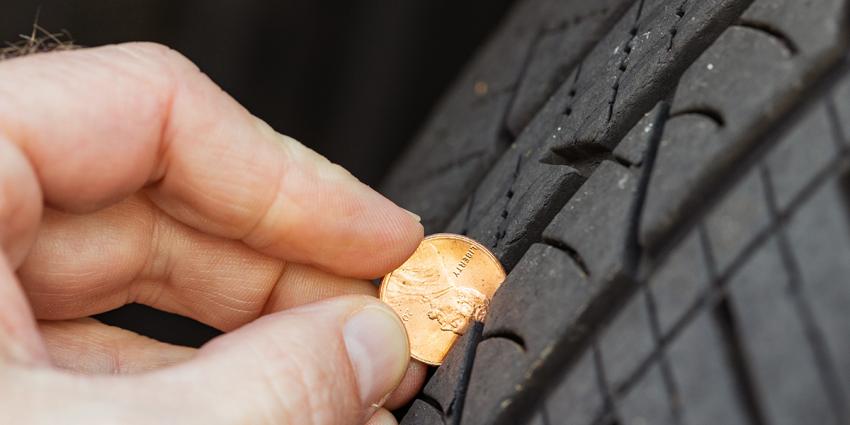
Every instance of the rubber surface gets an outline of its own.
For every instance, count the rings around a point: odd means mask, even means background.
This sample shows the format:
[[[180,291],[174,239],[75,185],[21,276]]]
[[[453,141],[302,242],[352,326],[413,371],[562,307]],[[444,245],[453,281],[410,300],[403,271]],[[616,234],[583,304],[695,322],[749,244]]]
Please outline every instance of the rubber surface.
[[[496,295],[485,324],[466,333],[434,375],[402,422],[406,424],[841,424],[850,423],[850,153],[850,77],[847,0],[528,0],[521,2],[453,88],[383,187],[394,200],[422,216],[428,232],[444,231],[467,234],[493,249],[510,274]]]

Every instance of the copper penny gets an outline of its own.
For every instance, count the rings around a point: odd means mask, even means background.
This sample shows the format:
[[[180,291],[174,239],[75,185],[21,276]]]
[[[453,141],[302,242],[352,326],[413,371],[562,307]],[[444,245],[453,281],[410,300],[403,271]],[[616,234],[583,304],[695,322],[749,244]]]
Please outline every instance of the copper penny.
[[[398,268],[383,278],[380,289],[380,299],[392,307],[402,319],[408,334],[412,357],[427,364],[439,365],[457,338],[465,332],[471,320],[483,321],[492,297],[505,278],[505,271],[496,257],[481,244],[467,237],[451,234],[435,234],[425,238],[410,258]]]

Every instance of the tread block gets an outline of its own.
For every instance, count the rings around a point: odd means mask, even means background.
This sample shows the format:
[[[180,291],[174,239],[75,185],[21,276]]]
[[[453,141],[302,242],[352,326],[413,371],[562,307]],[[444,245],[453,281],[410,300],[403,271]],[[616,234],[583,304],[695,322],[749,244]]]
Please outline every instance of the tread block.
[[[786,0],[756,0],[743,14],[740,21],[742,25],[748,25],[758,31],[769,31],[773,33],[768,35],[784,48],[794,47],[804,55],[817,56],[822,51],[830,49],[836,38],[845,30],[843,21],[847,15],[847,6],[845,0],[792,1]]]
[[[757,169],[746,174],[731,191],[720,202],[709,214],[705,221],[709,242],[719,275],[739,256],[744,249],[757,235],[765,230],[770,222],[766,193],[761,175]]]
[[[644,157],[660,107],[657,104],[653,109],[643,115],[636,125],[630,130],[614,150],[613,153],[615,157],[634,165],[638,165],[642,164]]]
[[[704,310],[685,329],[669,347],[668,357],[678,392],[678,397],[685,423],[692,424],[710,424],[743,425],[749,423],[736,390],[734,378],[731,374],[733,369],[727,360],[723,341],[708,314]]]
[[[582,148],[575,145],[597,145],[604,146],[610,151],[618,140],[610,134],[616,130],[625,133],[626,130],[609,122],[609,102],[613,95],[613,86],[617,84],[621,74],[620,64],[624,62],[628,55],[626,46],[633,37],[630,32],[640,8],[637,2],[633,2],[631,7],[594,47],[583,61],[582,70],[577,81],[573,84],[578,95],[572,105],[569,113],[560,124],[564,131],[559,133],[554,145],[556,151],[567,152],[566,161],[581,160]]]
[[[440,366],[436,370],[424,387],[423,393],[429,396],[438,402],[447,416],[451,416],[455,401],[455,397],[459,382],[463,374],[469,366],[466,357],[467,351],[474,342],[474,337],[472,332],[468,332],[458,338]]]
[[[604,406],[604,402],[591,350],[587,350],[573,366],[569,373],[545,399],[544,406],[550,418],[558,418],[553,423],[577,425],[591,425],[600,414]]]
[[[415,400],[401,421],[401,425],[444,425],[445,423],[441,412],[422,400]]]
[[[400,205],[419,214],[427,233],[442,231],[486,172],[498,159],[510,141],[507,116],[511,104],[527,107],[525,122],[550,95],[555,87],[553,82],[524,94],[515,92],[528,72],[531,59],[537,58],[532,50],[541,31],[569,26],[580,14],[586,17],[581,21],[600,26],[595,32],[576,29],[571,37],[574,43],[572,55],[581,55],[609,25],[606,18],[617,10],[614,6],[627,0],[607,0],[590,4],[581,0],[533,0],[519,3],[507,14],[508,20],[478,53],[435,110],[436,114],[430,119],[384,180],[381,191]],[[546,68],[550,74],[564,73],[560,59],[544,56],[536,69]],[[515,135],[520,129],[522,120],[515,120],[513,128]],[[550,125],[553,119],[547,115],[541,119]],[[520,95],[524,96],[519,104],[513,99]],[[533,83],[528,83],[525,90],[535,87]],[[604,4],[612,5],[603,13]]]
[[[599,288],[588,281],[582,272],[568,255],[559,249],[541,244],[534,244],[509,275],[492,300],[484,329],[484,336],[509,333],[517,335],[523,340],[529,357],[534,358],[541,355],[560,339],[570,335],[577,336],[585,326],[581,316],[598,292]]]
[[[511,107],[506,118],[506,124],[514,136],[519,136],[543,105],[549,95],[553,93],[571,77],[575,78],[574,67],[578,64],[580,51],[569,43],[582,35],[576,33],[574,28],[568,25],[563,29],[555,30],[551,32],[542,32],[535,47],[527,67],[525,76],[520,82]]]
[[[778,425],[808,423],[829,424],[838,422],[830,410],[829,399],[820,380],[813,351],[805,335],[806,330],[792,298],[796,295],[790,289],[790,279],[784,268],[778,246],[772,242],[761,248],[729,282],[739,328],[755,379],[769,423]]]
[[[668,92],[675,79],[720,33],[725,26],[741,12],[746,3],[738,0],[706,0],[692,3],[691,7],[685,10],[689,24],[677,30],[676,41],[670,49],[670,30],[680,25],[682,18],[677,15],[681,3],[667,0],[647,0],[636,4],[587,58],[593,63],[594,54],[605,54],[609,60],[586,75],[592,82],[586,90],[586,102],[577,103],[574,116],[579,121],[569,127],[575,130],[565,134],[554,150],[567,151],[580,149],[581,145],[597,144],[602,148],[611,150],[618,144],[625,133]]]
[[[496,161],[507,146],[507,142],[502,135],[505,129],[504,118],[513,97],[513,86],[519,82],[535,33],[535,27],[546,20],[541,14],[543,10],[555,10],[549,5],[553,0],[538,0],[518,4],[508,12],[509,20],[474,57],[469,68],[457,79],[424,127],[388,174],[381,189],[390,199],[421,216],[426,233],[441,231],[486,170]],[[569,12],[559,11],[558,16]]]
[[[780,210],[785,210],[793,198],[798,195],[805,185],[837,155],[837,145],[834,139],[828,113],[825,105],[819,105],[789,131],[767,155],[765,163],[770,175],[777,205]]]
[[[695,174],[701,163],[717,153],[719,146],[712,143],[711,136],[717,129],[717,125],[712,121],[694,114],[672,115],[665,125],[664,134],[661,140],[650,180],[640,226],[640,239],[643,246],[654,247],[656,240],[689,213],[681,204],[690,193],[690,188],[698,177]]]
[[[450,231],[469,230],[469,235],[495,246],[495,250],[503,253],[502,259],[509,267],[536,238],[536,229],[542,227],[578,187],[584,176],[589,176],[598,163],[610,156],[610,151],[647,110],[661,99],[669,82],[644,73],[634,80],[634,85],[643,87],[644,99],[632,106],[624,107],[608,122],[609,106],[613,96],[612,87],[621,76],[620,66],[626,53],[626,45],[633,37],[631,29],[640,9],[639,4],[635,3],[594,47],[582,63],[582,69],[577,82],[566,81],[550,99],[529,126],[533,131],[526,130],[486,174],[467,206],[457,211],[449,227]],[[512,218],[510,205],[516,202],[504,200],[509,190],[517,200],[529,189],[535,189],[533,199],[547,202],[547,208],[525,207],[517,219],[503,222],[505,211]],[[721,28],[708,23],[727,19],[719,15],[731,13],[728,7],[705,8],[705,25],[691,37],[695,40],[712,39]],[[673,75],[687,65],[688,55],[682,55],[662,62],[663,75]],[[528,231],[512,223],[531,223],[533,230]],[[573,100],[567,101],[564,96],[572,91],[573,85],[577,94]],[[571,114],[552,105],[564,107],[570,101]],[[717,2],[731,4],[732,0],[708,1],[715,6]],[[664,2],[655,2],[653,7],[665,8]],[[539,161],[563,165],[549,166]],[[476,224],[465,227],[471,221]]]
[[[709,274],[697,232],[691,232],[677,248],[653,274],[649,279],[648,286],[653,298],[656,308],[656,313],[661,334],[666,335],[676,323],[683,317],[686,312],[709,287]]]
[[[848,222],[847,193],[847,170],[839,180],[834,180],[821,187],[805,205],[792,217],[787,234],[800,269],[804,296],[810,300],[816,323],[821,327],[830,357],[836,362],[837,375],[843,384],[844,395],[850,393],[850,322],[847,318],[847,307],[850,303],[850,258],[850,226]]]
[[[617,388],[651,355],[656,345],[651,329],[651,323],[645,295],[641,290],[632,297],[600,335],[598,342],[606,377],[609,383],[609,387]]]
[[[523,391],[527,383],[537,378],[538,368],[542,366],[548,357],[579,349],[585,336],[610,306],[596,301],[607,298],[599,293],[611,288],[590,282],[569,255],[558,249],[547,245],[535,244],[528,251],[496,294],[491,304],[484,330],[485,341],[508,341],[498,336],[515,336],[521,339],[525,346],[525,352],[517,353],[508,349],[505,343],[500,343],[510,359],[482,359],[480,348],[474,365],[487,364],[493,374],[492,368],[511,368],[511,372],[505,372],[498,382],[491,379],[480,385],[490,387],[487,397],[499,397],[506,408],[513,397]],[[465,410],[496,409],[495,405],[478,404],[476,408],[469,405],[469,394]],[[532,309],[524,308],[529,305],[535,305]]]
[[[524,373],[526,361],[522,347],[510,340],[503,338],[490,338],[480,342],[478,346],[462,415],[462,425],[479,425],[492,424],[502,411],[511,404],[513,396],[523,388],[519,383]]]
[[[587,99],[596,99],[597,102],[590,102],[586,104],[600,103],[607,106],[609,92],[605,89],[606,95],[602,98],[596,98],[597,92],[604,87],[609,88],[616,82],[620,72],[619,65],[628,54],[624,46],[632,38],[631,29],[635,20],[638,16],[640,7],[637,1],[632,1],[627,10],[623,12],[621,17],[608,29],[606,33],[586,55],[582,63],[582,71],[575,85],[577,92],[587,94],[580,97]]]
[[[543,230],[567,199],[585,179],[570,167],[557,166],[541,163],[533,157],[532,152],[521,153],[512,148],[499,162],[513,162],[511,172],[499,178],[485,180],[476,190],[471,210],[461,212],[448,228],[448,232],[465,233],[486,246],[501,260],[506,269],[510,270],[534,241],[538,241]],[[476,202],[480,199],[489,199],[490,203]]]
[[[674,417],[669,395],[665,386],[660,368],[656,365],[648,369],[643,376],[617,403],[621,424],[626,425],[672,425],[677,423]]]
[[[642,163],[657,101],[666,95],[669,87],[683,71],[654,170],[641,226],[641,243],[650,249],[703,203],[699,199],[760,141],[761,137],[846,48],[846,0],[793,1],[789,0],[637,0],[605,34],[582,61],[582,68],[563,78],[581,56],[569,48],[572,27],[561,19],[568,4],[531,0],[518,7],[526,26],[514,22],[498,44],[515,46],[507,59],[493,49],[482,54],[485,63],[509,65],[489,73],[477,63],[454,88],[460,95],[451,95],[406,156],[387,186],[393,199],[423,216],[427,231],[444,230],[467,234],[489,245],[512,273],[493,301],[475,363],[462,423],[505,423],[504,411],[517,395],[539,383],[529,380],[538,366],[554,371],[546,357],[571,337],[582,340],[600,319],[603,302],[612,304],[611,282],[624,277],[624,238],[637,175],[610,160],[612,155],[636,165]],[[806,397],[793,399],[795,389],[808,389],[810,398],[824,400],[813,374],[813,363],[789,293],[777,289],[783,269],[771,241],[746,264],[729,287],[749,360],[754,358],[756,385],[772,419],[794,419],[775,413],[811,401]],[[834,359],[846,394],[850,394],[850,321],[841,320],[850,301],[850,286],[839,277],[850,274],[850,230],[847,201],[850,177],[844,176],[822,189],[792,217],[788,234],[802,273],[802,295],[810,300],[830,358]],[[701,311],[670,344],[668,352],[675,396],[685,423],[748,423],[726,347],[710,313]],[[822,104],[812,109],[763,157],[780,209],[785,209],[837,152],[827,109]],[[763,182],[755,171],[741,179],[705,220],[709,243],[721,273],[768,223]],[[668,332],[709,286],[703,251],[695,232],[687,236],[648,280],[662,334]],[[597,423],[605,408],[593,357],[587,352],[563,371],[567,371],[529,423]],[[643,295],[636,295],[597,339],[606,377],[615,384],[628,375],[653,347]],[[617,400],[620,423],[666,423],[672,420],[669,396],[659,366],[654,366]],[[451,405],[462,362],[450,356],[424,390],[445,408]],[[850,120],[850,77],[832,95],[846,144]],[[616,171],[625,171],[629,196],[618,196]],[[442,413],[420,400],[413,404],[422,417]],[[806,384],[791,388],[773,388],[798,373]],[[542,236],[561,249],[534,243]],[[404,170],[406,166],[424,170],[418,176]],[[785,377],[777,372],[802,364]],[[561,84],[540,109],[543,98]],[[574,259],[591,272],[586,277]],[[508,148],[507,141],[518,133],[516,142]],[[483,95],[475,83],[486,82]],[[543,17],[550,8],[559,16]]]
[[[626,261],[626,242],[625,237],[630,223],[632,206],[637,185],[637,177],[628,169],[610,161],[604,161],[552,221],[543,233],[544,239],[556,245],[570,247],[580,255],[593,280],[607,283],[622,277]]]
[[[491,142],[499,139],[502,130],[501,119],[510,103],[510,93],[491,94],[464,109],[465,113],[455,113],[449,108],[431,118],[430,126],[436,128],[421,135],[406,156],[416,159],[402,159],[396,164],[382,188],[382,192],[401,206],[420,215],[427,234],[442,230],[452,213],[458,209],[464,198],[456,194],[465,191],[460,189],[475,186],[486,168],[498,158],[504,148]]]
[[[605,0],[591,3],[573,0],[567,4],[561,4],[559,8],[571,10],[572,16],[561,22],[557,28],[549,30],[544,29],[524,72],[523,77],[516,92],[513,104],[507,118],[507,123],[513,134],[518,135],[553,92],[565,81],[574,81],[567,78],[567,73],[579,64],[581,57],[593,44],[604,36],[613,24],[614,19],[622,15],[631,2],[627,0]]]
[[[729,165],[743,148],[738,140],[745,127],[758,125],[754,112],[761,111],[760,104],[767,104],[772,93],[786,76],[788,68],[778,66],[787,61],[784,52],[772,46],[771,41],[751,31],[733,27],[726,31],[718,40],[683,76],[659,150],[648,193],[642,224],[642,239],[645,245],[652,245],[655,239],[689,214],[688,198],[694,196],[694,189],[700,181],[709,179],[720,165]],[[758,85],[757,90],[750,90],[743,100],[733,94],[742,92],[750,85]],[[699,108],[694,105],[711,105],[711,109]]]
[[[645,0],[643,11],[639,21],[634,25],[635,35],[631,43],[632,51],[628,56],[613,104],[613,115],[623,115],[624,121],[635,121],[634,111],[644,111],[649,109],[667,93],[675,83],[677,76],[717,39],[721,32],[741,14],[749,2],[737,0],[705,0],[697,1]]]
[[[680,82],[654,172],[643,219],[641,239],[645,245],[652,246],[690,211],[691,205],[696,205],[709,182],[720,176],[758,140],[756,136],[785,111],[806,85],[818,76],[843,53],[847,38],[839,24],[843,19],[843,0],[830,0],[816,6],[803,1],[789,1],[775,2],[759,0],[744,15],[747,20],[761,22],[756,25],[730,27],[685,73]],[[781,27],[785,21],[801,20],[818,23],[804,29],[816,34],[794,41],[795,51],[790,51],[776,34],[758,29],[760,25]],[[706,121],[706,125],[677,125],[677,120],[687,118]]]

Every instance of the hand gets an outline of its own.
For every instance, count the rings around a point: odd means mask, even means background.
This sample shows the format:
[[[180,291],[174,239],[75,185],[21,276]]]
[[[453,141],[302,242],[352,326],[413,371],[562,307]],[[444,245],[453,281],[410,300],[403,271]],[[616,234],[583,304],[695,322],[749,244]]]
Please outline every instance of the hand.
[[[131,44],[40,55],[0,62],[0,354],[0,417],[3,423],[252,423],[349,424],[396,422],[380,405],[397,406],[411,398],[423,381],[424,367],[408,362],[408,344],[400,319],[374,297],[374,285],[361,279],[378,277],[402,263],[419,244],[423,230],[418,220],[319,155],[253,117],[178,53],[155,44]],[[227,332],[197,350],[158,342],[84,317],[135,301],[198,320]]]

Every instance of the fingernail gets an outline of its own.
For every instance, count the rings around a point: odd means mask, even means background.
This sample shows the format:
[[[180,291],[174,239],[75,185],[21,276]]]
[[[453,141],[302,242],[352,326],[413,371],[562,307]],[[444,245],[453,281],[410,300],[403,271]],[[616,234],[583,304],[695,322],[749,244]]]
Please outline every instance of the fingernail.
[[[361,399],[364,406],[381,404],[389,393],[399,384],[405,373],[409,358],[408,341],[403,325],[394,314],[379,307],[366,307],[349,318],[343,329],[344,342],[356,376]]]
[[[373,415],[365,425],[396,425],[397,423],[394,417],[387,409],[381,409],[376,411]]]
[[[406,212],[416,220],[416,221],[421,223],[421,217],[418,215],[408,210],[403,210]]]

